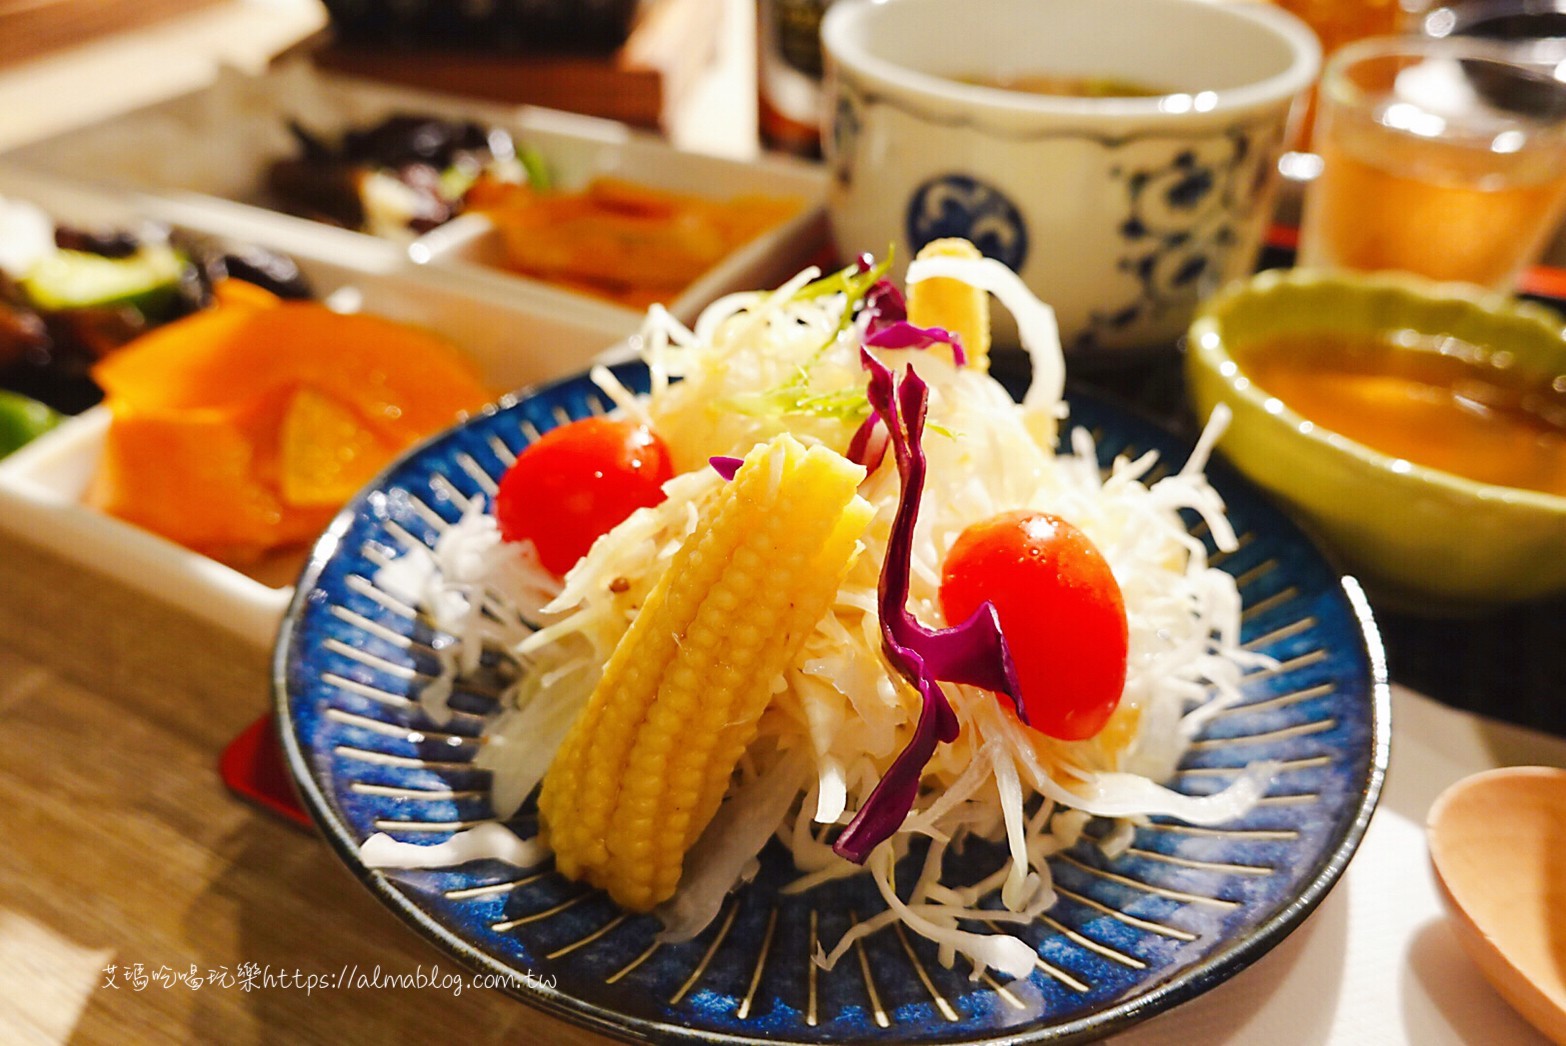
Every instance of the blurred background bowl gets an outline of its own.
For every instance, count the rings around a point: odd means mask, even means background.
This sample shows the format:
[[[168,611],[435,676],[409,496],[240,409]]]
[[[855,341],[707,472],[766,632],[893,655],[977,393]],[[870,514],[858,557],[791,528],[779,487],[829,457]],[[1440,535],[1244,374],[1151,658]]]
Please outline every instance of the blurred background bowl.
[[[1400,274],[1331,274],[1307,270],[1269,270],[1227,288],[1204,306],[1189,331],[1186,368],[1192,405],[1203,420],[1222,402],[1235,414],[1218,447],[1245,475],[1289,504],[1365,583],[1373,599],[1398,609],[1435,613],[1477,611],[1566,591],[1566,496],[1486,484],[1385,454],[1313,422],[1257,384],[1238,359],[1282,333],[1343,332],[1375,336],[1403,332],[1397,340],[1410,343],[1444,335],[1481,348],[1492,365],[1501,353],[1511,369],[1546,382],[1566,383],[1566,329],[1560,316],[1540,306],[1454,284],[1439,284]]]
[[[1252,271],[1269,218],[1276,168],[1292,105],[1313,82],[1321,59],[1317,38],[1300,19],[1267,4],[1214,4],[1204,0],[838,0],[822,20],[827,102],[823,142],[832,178],[828,205],[838,249],[844,257],[895,250],[899,272],[920,246],[935,238],[962,235],[1017,272],[1057,312],[1067,350],[1170,348],[1184,331],[1198,302],[1225,282]],[[1043,75],[1144,87],[1152,96],[1072,97],[996,87],[993,83]]]
[[[1430,10],[1420,22],[1421,32],[1430,37],[1473,36],[1514,44],[1526,59],[1552,70],[1566,62],[1566,0],[1462,0]]]

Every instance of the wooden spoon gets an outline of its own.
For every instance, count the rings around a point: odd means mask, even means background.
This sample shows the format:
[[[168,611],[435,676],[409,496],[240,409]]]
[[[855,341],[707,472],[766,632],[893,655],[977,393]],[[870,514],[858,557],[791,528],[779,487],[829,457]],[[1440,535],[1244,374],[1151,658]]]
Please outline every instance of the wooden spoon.
[[[1436,877],[1464,948],[1496,990],[1521,1014],[1555,1043],[1566,1044],[1566,770],[1541,767],[1512,767],[1475,774],[1451,786],[1434,802],[1427,817],[1427,835]]]

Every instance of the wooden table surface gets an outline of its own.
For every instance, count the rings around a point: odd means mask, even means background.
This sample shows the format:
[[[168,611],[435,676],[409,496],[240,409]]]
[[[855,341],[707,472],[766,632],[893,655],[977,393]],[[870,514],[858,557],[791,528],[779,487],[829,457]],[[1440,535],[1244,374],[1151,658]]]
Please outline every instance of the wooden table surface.
[[[0,66],[19,61],[26,61],[43,54],[76,46],[86,40],[120,33],[156,23],[215,3],[220,0],[0,0]]]
[[[354,877],[318,836],[231,796],[216,767],[224,747],[268,708],[266,653],[128,589],[108,587],[42,550],[8,546],[0,559],[0,704],[0,853],[0,1043],[225,1042],[421,1042],[458,1032],[468,1042],[598,1043],[601,1038],[541,1015],[490,988],[454,991],[448,978],[467,973],[401,924]],[[356,967],[362,974],[423,975],[447,987],[305,991],[302,982]],[[59,633],[80,600],[93,600],[94,641]],[[245,966],[271,976],[244,989]],[[172,980],[193,970],[203,983]]]
[[[486,988],[306,989],[296,981],[352,969],[444,979],[464,972],[386,911],[315,835],[250,806],[225,791],[216,767],[223,748],[268,708],[265,654],[173,610],[95,581],[45,553],[10,547],[0,551],[0,923],[0,1043],[223,1042],[419,1042],[456,1037],[464,1041],[581,1044],[604,1041]],[[251,68],[319,27],[322,14],[310,0],[229,0],[179,20],[0,70],[0,148],[200,84],[219,60]],[[1343,968],[1396,974],[1400,944],[1344,961],[1342,948],[1327,931],[1303,935],[1219,990],[1129,1036],[1136,1042],[1242,1041],[1245,1015],[1255,1028],[1299,1028],[1281,972],[1314,956],[1315,985]],[[693,120],[697,135],[678,144],[742,156],[751,145],[733,134],[732,108],[722,120]],[[1363,856],[1385,862],[1405,852],[1425,795],[1408,804],[1404,835],[1393,835],[1383,814]],[[1376,866],[1355,868],[1317,922],[1333,930],[1350,897],[1366,898]],[[1371,984],[1359,1009],[1337,1002],[1342,1020],[1309,1027],[1338,1029],[1391,1002]],[[1468,1006],[1496,1034],[1522,1035],[1498,1001]],[[1452,774],[1504,760],[1481,746],[1450,765]],[[72,635],[76,609],[90,603],[97,628]],[[1454,735],[1446,718],[1433,718],[1428,732],[1433,746]],[[711,89],[717,104],[731,106],[744,98],[731,87]],[[1350,1030],[1305,1041],[1357,1041]],[[1540,703],[1558,692],[1558,680],[1536,691]],[[1428,718],[1441,710],[1426,702],[1411,705]],[[1265,1025],[1268,1003],[1283,1014]]]

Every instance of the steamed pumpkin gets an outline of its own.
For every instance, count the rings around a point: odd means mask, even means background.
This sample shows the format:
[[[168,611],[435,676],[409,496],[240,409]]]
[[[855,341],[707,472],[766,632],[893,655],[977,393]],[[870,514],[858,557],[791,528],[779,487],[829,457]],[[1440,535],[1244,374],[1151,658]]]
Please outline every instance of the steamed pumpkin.
[[[473,363],[453,345],[430,332],[369,315],[336,313],[314,302],[287,302],[229,280],[215,307],[157,329],[95,367],[93,377],[103,387],[112,419],[101,462],[87,495],[90,505],[229,563],[252,560],[273,549],[307,542],[325,526],[340,505],[401,451],[491,399]]]

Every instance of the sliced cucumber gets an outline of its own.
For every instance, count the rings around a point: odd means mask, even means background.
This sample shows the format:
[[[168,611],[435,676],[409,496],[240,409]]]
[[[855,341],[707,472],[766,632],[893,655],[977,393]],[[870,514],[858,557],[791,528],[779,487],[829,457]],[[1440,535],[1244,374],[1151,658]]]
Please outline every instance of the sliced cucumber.
[[[80,251],[57,250],[39,260],[20,281],[21,287],[36,307],[49,312],[94,307],[133,306],[150,315],[167,305],[178,292],[179,283],[187,263],[185,255],[166,244],[144,244],[132,256],[112,258]]]
[[[0,458],[8,454],[53,428],[61,419],[59,414],[44,404],[12,392],[0,390]]]

